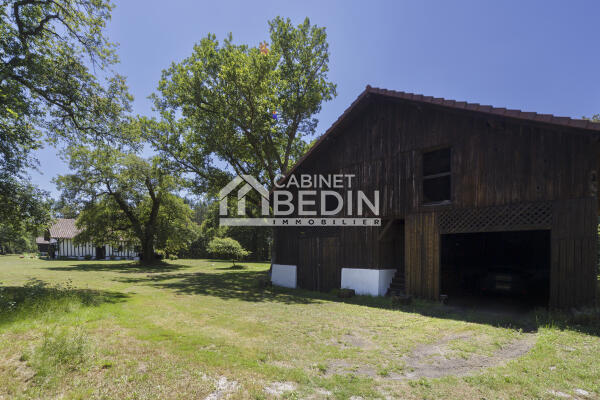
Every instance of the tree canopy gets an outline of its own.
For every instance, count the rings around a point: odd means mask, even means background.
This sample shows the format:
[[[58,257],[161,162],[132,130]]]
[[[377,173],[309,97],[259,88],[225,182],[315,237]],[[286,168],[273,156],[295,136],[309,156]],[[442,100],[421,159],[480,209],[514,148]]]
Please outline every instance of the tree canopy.
[[[72,174],[60,176],[57,180],[58,187],[62,190],[63,201],[84,205],[77,221],[77,226],[83,230],[76,238],[77,242],[114,243],[124,240],[141,246],[142,260],[146,263],[152,263],[155,259],[155,250],[161,250],[173,254],[196,238],[196,227],[192,220],[192,210],[176,193],[180,186],[177,178],[169,174],[157,158],[147,159],[106,146],[91,148],[84,146],[71,146],[68,150]]]
[[[8,237],[8,232],[15,232],[15,237],[22,236],[27,232],[31,235],[39,233],[41,228],[49,223],[51,219],[50,210],[50,204],[47,198],[48,194],[29,183],[23,182],[13,176],[5,176],[0,179],[0,227],[5,233],[4,237]]]
[[[8,197],[12,191],[34,194],[28,203],[35,204],[37,197],[24,178],[25,169],[36,165],[32,151],[42,146],[44,141],[55,142],[60,138],[80,142],[85,139],[92,141],[105,140],[118,131],[115,127],[119,124],[124,112],[129,110],[131,98],[127,91],[124,78],[113,73],[108,68],[117,61],[113,46],[105,36],[103,32],[112,10],[111,2],[104,0],[2,0],[0,4],[0,192],[0,196]],[[22,209],[15,202],[2,205],[7,209],[0,217],[15,220],[23,217]],[[90,68],[104,73],[105,83],[99,80]]]
[[[328,80],[329,49],[324,28],[312,25],[308,19],[296,27],[287,19],[278,17],[269,22],[270,38],[268,49],[234,44],[231,34],[220,44],[214,35],[209,35],[196,44],[190,57],[164,71],[158,87],[158,92],[153,95],[155,106],[162,118],[158,121],[146,121],[147,137],[164,158],[183,171],[193,173],[195,184],[201,190],[218,190],[230,177],[231,173],[253,175],[264,184],[271,185],[277,174],[287,172],[293,162],[306,151],[306,138],[314,134],[317,122],[315,115],[320,111],[322,103],[336,96],[336,86]]]

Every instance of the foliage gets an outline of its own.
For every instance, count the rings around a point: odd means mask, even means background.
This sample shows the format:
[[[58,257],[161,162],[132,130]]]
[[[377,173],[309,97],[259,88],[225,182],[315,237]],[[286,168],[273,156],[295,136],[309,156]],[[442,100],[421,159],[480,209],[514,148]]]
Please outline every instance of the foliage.
[[[11,226],[7,225],[0,225],[0,254],[18,254],[28,252],[36,252],[37,249],[34,238],[30,233],[22,229],[15,229]]]
[[[231,259],[235,267],[235,261],[244,258],[250,253],[242,247],[237,241],[231,238],[222,238],[216,237],[210,241],[208,245],[208,251],[216,257],[218,258]]]
[[[185,258],[206,258],[211,255],[208,251],[208,244],[215,237],[230,237],[236,240],[246,249],[250,251],[249,259],[260,261],[269,259],[270,253],[271,229],[267,227],[237,226],[219,226],[219,206],[217,201],[203,202],[190,204],[195,213],[194,220],[200,227],[197,239],[186,248],[179,252],[179,256]]]
[[[42,228],[50,222],[50,205],[46,199],[47,193],[38,189],[30,184],[18,179],[14,177],[0,178],[0,252],[19,252],[35,250],[35,244],[31,242],[33,237],[42,232]]]
[[[51,200],[51,212],[53,217],[58,218],[76,219],[82,209],[82,204],[75,204],[71,202],[67,199],[61,196],[56,200]]]
[[[112,5],[106,0],[8,0],[0,3],[1,25],[0,54],[1,58],[0,71],[1,99],[0,116],[4,167],[21,167],[25,161],[24,155],[39,145],[40,129],[65,137],[81,139],[82,135],[89,135],[96,139],[111,137],[111,125],[124,109],[128,109],[130,99],[122,77],[116,76],[110,77],[107,86],[103,87],[89,71],[88,64],[99,69],[104,69],[117,61],[114,47],[102,33],[112,12]]]
[[[0,2],[0,199],[3,205],[0,215],[0,223],[13,222],[31,224],[34,218],[30,218],[27,211],[37,206],[36,217],[40,212],[40,193],[23,179],[24,169],[37,165],[31,151],[41,147],[44,139],[54,144],[59,138],[75,141],[90,140],[105,140],[112,136],[123,112],[130,109],[131,96],[127,92],[124,78],[110,73],[108,67],[117,61],[113,46],[102,33],[111,14],[112,5],[106,0],[5,0]],[[105,72],[106,82],[102,84],[89,70],[89,66]],[[15,192],[20,192],[18,200],[7,202]]]
[[[144,159],[136,155],[105,146],[90,148],[82,146],[71,146],[68,151],[70,167],[75,173],[57,178],[58,187],[62,190],[62,198],[69,203],[83,205],[76,225],[84,230],[76,238],[77,243],[90,242],[99,244],[110,243],[117,243],[122,240],[141,245],[143,262],[150,263],[154,260],[154,253],[156,249],[174,253],[195,239],[197,229],[192,220],[192,211],[182,199],[174,194],[180,187],[179,180],[170,174],[158,158]]]
[[[231,178],[231,172],[253,175],[264,184],[270,185],[279,173],[285,173],[306,150],[305,138],[313,136],[317,122],[315,115],[320,111],[322,102],[332,99],[336,94],[335,85],[328,81],[329,50],[324,28],[312,25],[308,19],[296,27],[287,19],[278,17],[269,22],[271,43],[269,54],[262,54],[258,47],[234,44],[231,35],[220,44],[214,35],[209,35],[195,45],[191,56],[163,72],[157,94],[153,95],[155,105],[161,115],[161,121],[143,121],[148,138],[157,150],[176,167],[193,174],[195,187],[201,191],[215,192]],[[278,115],[277,119],[272,118],[274,110]]]

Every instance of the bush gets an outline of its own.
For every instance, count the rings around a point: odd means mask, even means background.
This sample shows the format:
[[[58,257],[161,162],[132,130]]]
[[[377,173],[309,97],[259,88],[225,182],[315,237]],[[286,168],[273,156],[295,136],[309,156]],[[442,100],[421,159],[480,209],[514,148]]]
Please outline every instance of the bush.
[[[246,250],[235,240],[231,238],[220,238],[216,237],[210,241],[208,245],[208,252],[217,258],[228,259],[232,260],[233,265],[235,266],[235,261],[243,258],[249,255],[251,253]]]

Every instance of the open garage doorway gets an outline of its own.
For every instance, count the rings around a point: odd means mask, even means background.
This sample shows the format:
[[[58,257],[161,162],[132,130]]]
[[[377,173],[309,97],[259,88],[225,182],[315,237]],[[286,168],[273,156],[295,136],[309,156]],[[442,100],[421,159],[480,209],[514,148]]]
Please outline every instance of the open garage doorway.
[[[484,306],[488,304],[502,304],[528,308],[548,305],[550,280],[550,264],[551,252],[550,230],[518,231],[450,234],[441,235],[441,294],[447,295],[450,303],[467,301]]]

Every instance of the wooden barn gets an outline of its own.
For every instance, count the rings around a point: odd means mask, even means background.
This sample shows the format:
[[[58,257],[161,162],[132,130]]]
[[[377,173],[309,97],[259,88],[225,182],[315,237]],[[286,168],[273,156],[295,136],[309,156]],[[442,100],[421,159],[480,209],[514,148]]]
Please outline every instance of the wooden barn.
[[[368,87],[284,178],[305,174],[353,174],[355,187],[368,193],[379,190],[381,226],[363,227],[315,227],[289,226],[276,228],[272,256],[274,282],[293,273],[292,286],[325,291],[342,287],[354,288],[359,293],[381,295],[390,291],[400,291],[419,298],[438,299],[443,293],[451,299],[458,296],[508,296],[554,307],[570,307],[590,304],[596,297],[597,272],[598,174],[600,156],[600,123],[436,98]]]

